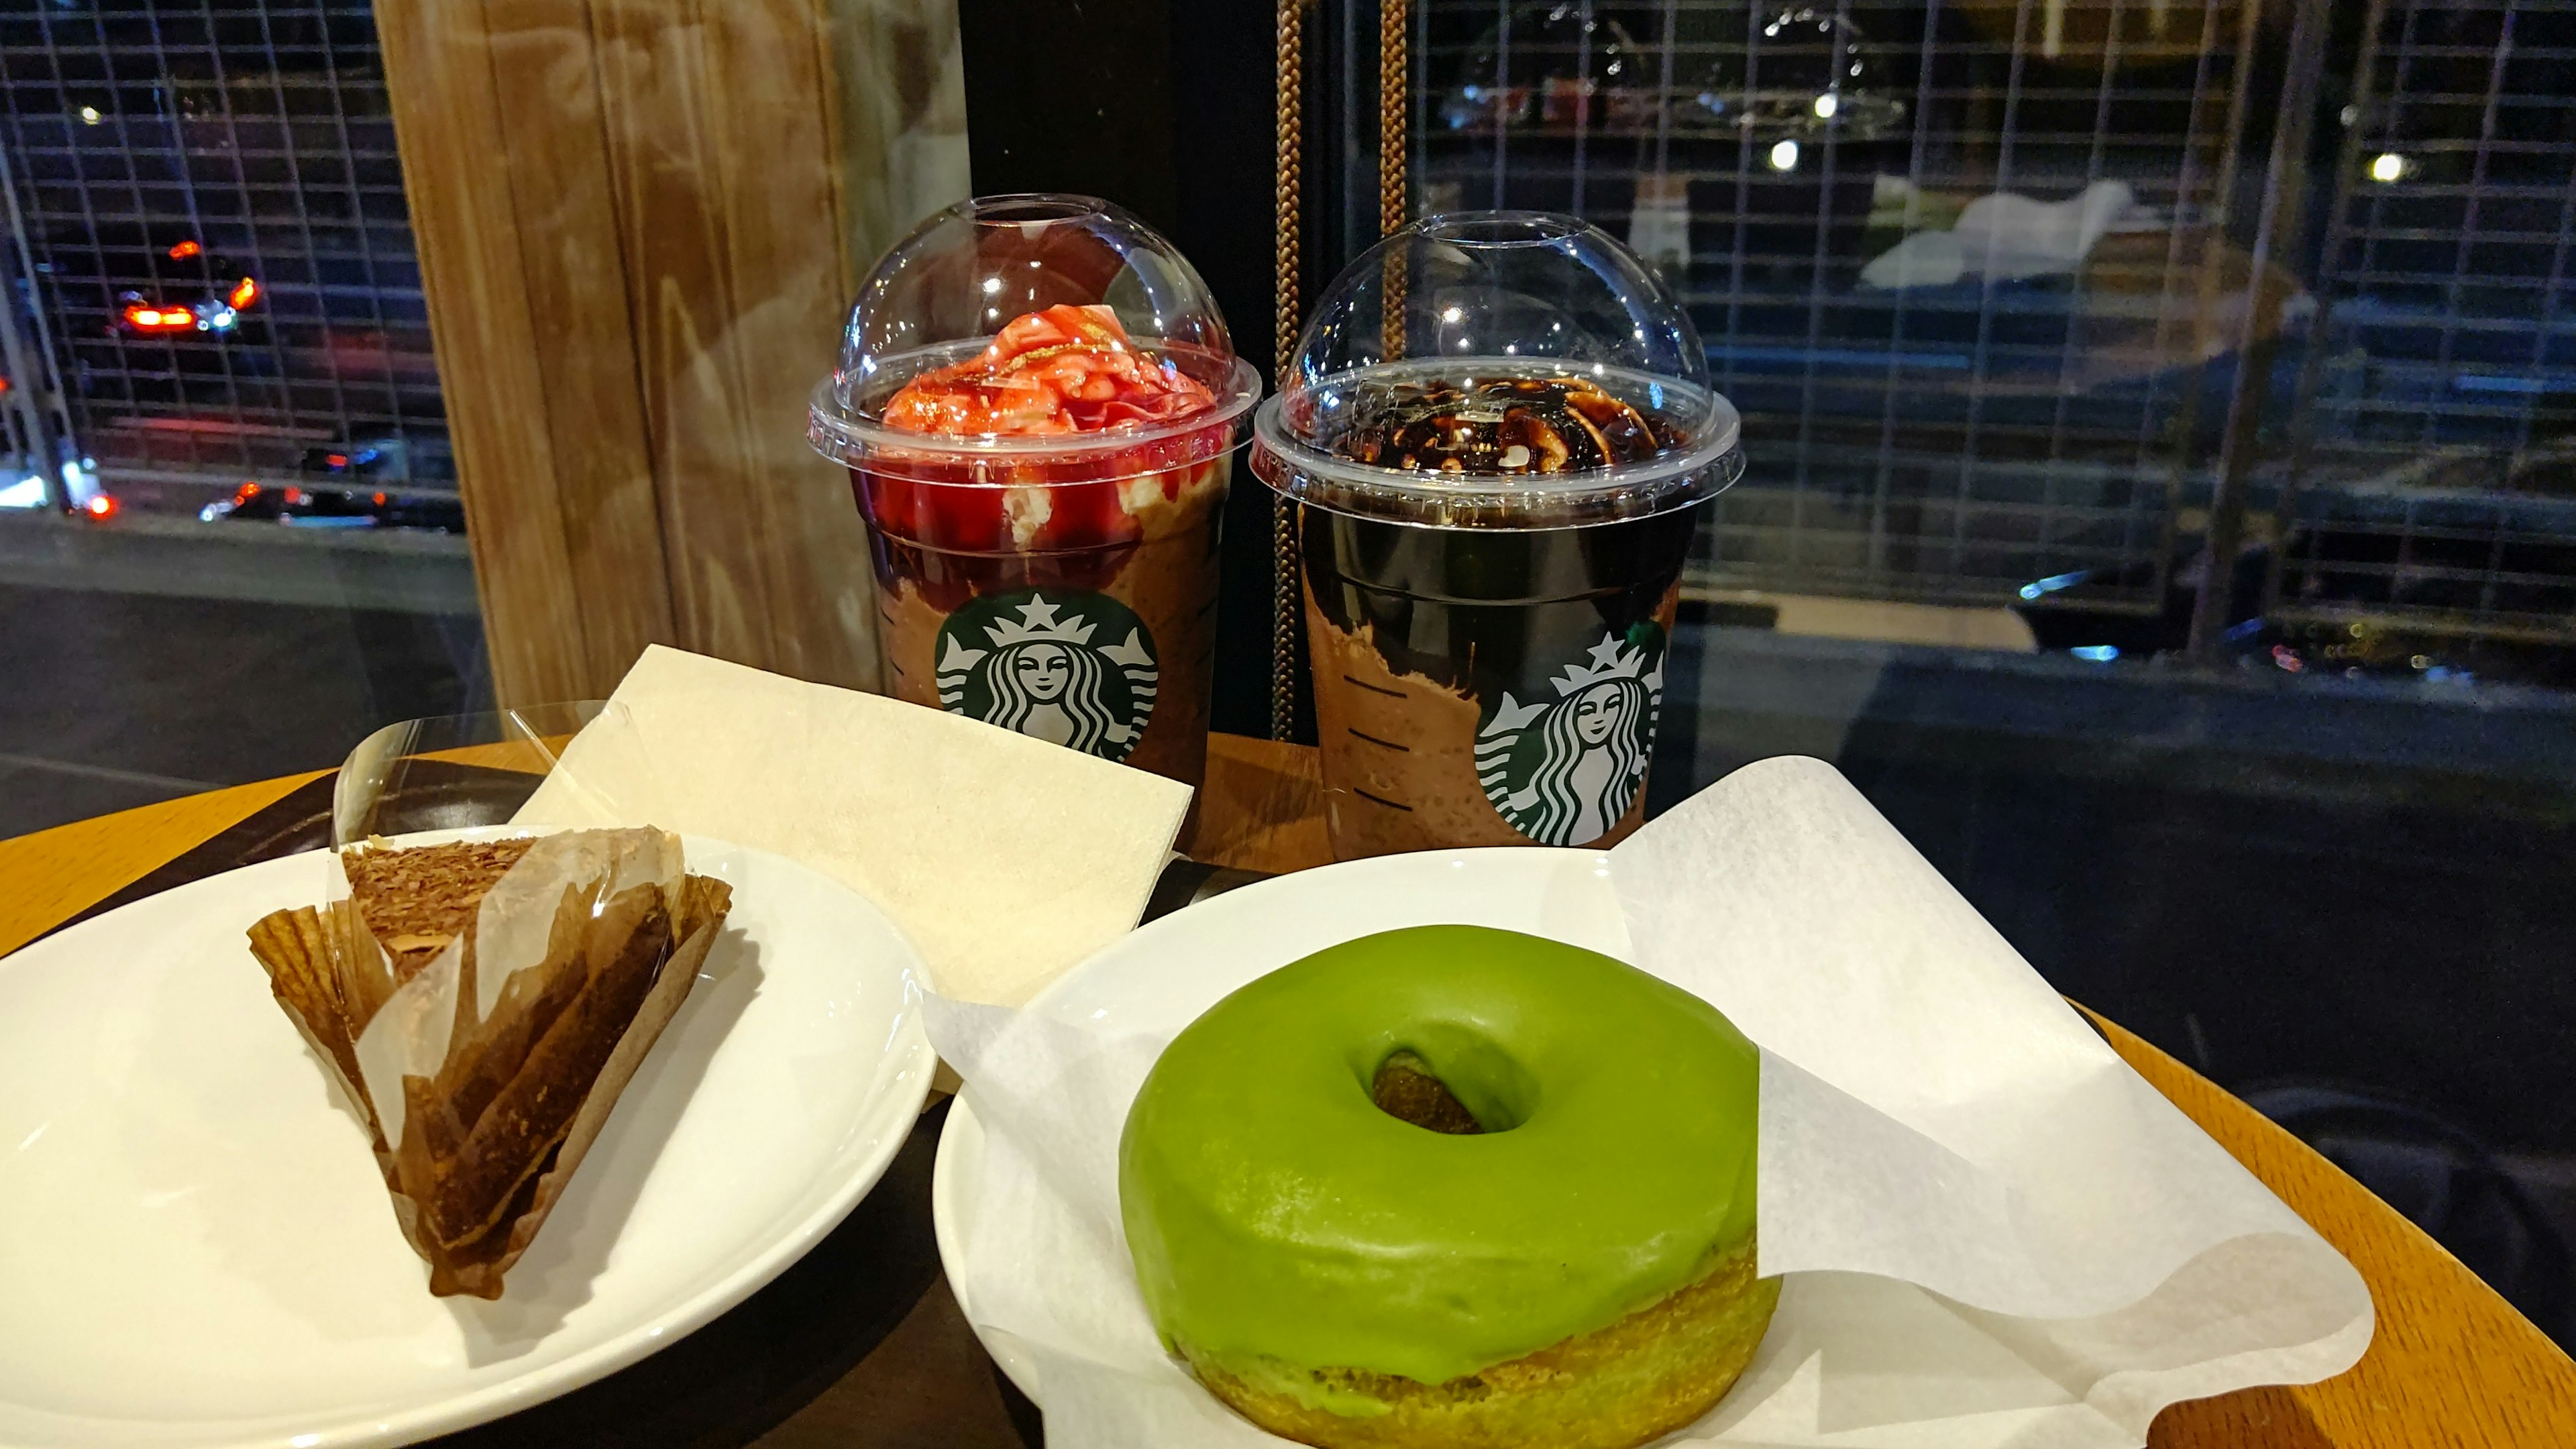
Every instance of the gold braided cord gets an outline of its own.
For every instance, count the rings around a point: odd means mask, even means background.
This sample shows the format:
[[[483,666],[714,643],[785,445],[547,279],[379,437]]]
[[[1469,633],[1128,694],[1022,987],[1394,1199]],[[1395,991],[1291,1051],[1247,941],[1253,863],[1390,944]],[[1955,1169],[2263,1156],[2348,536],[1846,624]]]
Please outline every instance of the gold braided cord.
[[[1302,259],[1302,183],[1304,0],[1277,0],[1276,205],[1275,351],[1278,365],[1283,371],[1289,365],[1297,339],[1300,319],[1299,283]]]
[[[1284,386],[1296,346],[1300,313],[1304,40],[1304,0],[1277,0],[1276,101],[1276,170],[1275,381]],[[1272,658],[1271,736],[1277,740],[1289,740],[1294,726],[1296,638],[1301,618],[1298,562],[1292,505],[1285,494],[1277,494],[1273,510],[1274,580]]]
[[[1407,173],[1410,0],[1380,0],[1379,63],[1379,195],[1381,235],[1391,234],[1407,224],[1409,208]],[[1403,355],[1408,274],[1402,249],[1387,252],[1382,263],[1382,355],[1390,361]]]
[[[1379,45],[1380,137],[1379,155],[1380,227],[1382,236],[1402,228],[1408,221],[1407,156],[1408,133],[1410,0],[1381,0]]]

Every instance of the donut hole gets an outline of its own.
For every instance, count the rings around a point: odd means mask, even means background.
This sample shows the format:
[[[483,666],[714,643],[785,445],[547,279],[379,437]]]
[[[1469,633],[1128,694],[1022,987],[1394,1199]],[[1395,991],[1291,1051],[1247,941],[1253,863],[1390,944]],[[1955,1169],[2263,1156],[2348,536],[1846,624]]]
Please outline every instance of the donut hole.
[[[1449,1135],[1480,1135],[1485,1129],[1419,1056],[1408,1050],[1399,1050],[1379,1066],[1370,1087],[1372,1102],[1384,1113],[1420,1128]]]
[[[1372,1103],[1381,1111],[1408,1124],[1445,1135],[1479,1135],[1509,1131],[1526,1121],[1536,1100],[1535,1082],[1517,1062],[1482,1034],[1455,1027],[1434,1027],[1414,1032],[1414,1042],[1387,1050],[1365,1080]]]

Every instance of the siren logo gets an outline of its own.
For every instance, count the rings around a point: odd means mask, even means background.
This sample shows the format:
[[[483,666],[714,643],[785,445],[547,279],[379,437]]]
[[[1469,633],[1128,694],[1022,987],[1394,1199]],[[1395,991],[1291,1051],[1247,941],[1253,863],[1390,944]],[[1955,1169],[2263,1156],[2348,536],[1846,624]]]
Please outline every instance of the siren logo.
[[[1111,760],[1123,760],[1138,742],[1152,713],[1158,688],[1158,663],[1150,633],[1126,604],[1102,594],[1076,591],[1023,590],[972,599],[945,620],[939,632],[935,680],[944,709]]]
[[[1601,839],[1627,814],[1645,780],[1660,708],[1664,633],[1652,623],[1640,623],[1624,639],[1606,632],[1584,663],[1568,665],[1549,683],[1556,697],[1520,703],[1506,690],[1478,731],[1475,759],[1480,782],[1489,801],[1514,829],[1541,845],[1577,846]]]

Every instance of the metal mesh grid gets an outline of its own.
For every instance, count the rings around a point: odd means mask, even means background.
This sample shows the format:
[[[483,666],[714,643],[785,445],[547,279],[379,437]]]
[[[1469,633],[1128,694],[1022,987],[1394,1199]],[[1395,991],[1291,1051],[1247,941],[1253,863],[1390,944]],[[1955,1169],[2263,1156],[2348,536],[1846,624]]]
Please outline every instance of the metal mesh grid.
[[[2267,612],[2280,621],[2378,621],[2484,637],[2549,643],[2576,641],[2576,498],[2510,487],[2493,448],[2451,445],[2422,450],[2397,463],[2384,453],[2352,451],[2319,462],[2296,497],[2282,560],[2283,591]]]
[[[2363,58],[2374,99],[2346,120],[2357,129],[2351,172],[2342,178],[2318,284],[2334,301],[2332,340],[2369,358],[2360,387],[2348,396],[2322,398],[2317,427],[2326,438],[2428,447],[2451,443],[2492,443],[2518,450],[2576,424],[2576,308],[2570,308],[2570,238],[2576,238],[2576,90],[2566,79],[2576,63],[2576,0],[2412,0],[2388,9]]]
[[[2321,254],[2317,291],[2330,310],[2320,337],[2340,376],[2312,389],[2305,427],[2321,447],[2299,478],[2272,613],[2284,618],[2379,618],[2505,637],[2576,641],[2576,213],[2576,4],[2566,0],[2406,0],[2374,9],[2356,61],[2361,97],[2339,118],[2349,131]]]
[[[164,0],[99,0],[76,9],[47,6],[0,16],[0,93],[20,220],[51,329],[74,435],[111,487],[184,507],[245,480],[306,478],[332,452],[376,448],[375,486],[452,493],[455,481],[370,6],[365,3],[182,4]],[[261,293],[223,330],[186,325],[158,335],[137,328],[131,312],[229,301],[247,276]]]
[[[2156,608],[2168,583],[2175,516],[2204,482],[2195,465],[2223,413],[2232,362],[2216,354],[2229,299],[2248,287],[2243,257],[2219,238],[2225,198],[2243,184],[2244,73],[2255,33],[2237,4],[1846,0],[1844,4],[1431,0],[1418,31],[1417,204],[1570,209],[1629,239],[1682,289],[1700,323],[1719,385],[1745,412],[1750,467],[1705,534],[1702,583],[1948,599],[2004,598],[2035,578],[2082,574],[2094,604]],[[1949,229],[1971,199],[2004,190],[2055,202],[2112,182],[2128,189],[2088,262],[2069,273],[2012,277],[1979,270],[1892,287],[1862,269],[1913,232]]]

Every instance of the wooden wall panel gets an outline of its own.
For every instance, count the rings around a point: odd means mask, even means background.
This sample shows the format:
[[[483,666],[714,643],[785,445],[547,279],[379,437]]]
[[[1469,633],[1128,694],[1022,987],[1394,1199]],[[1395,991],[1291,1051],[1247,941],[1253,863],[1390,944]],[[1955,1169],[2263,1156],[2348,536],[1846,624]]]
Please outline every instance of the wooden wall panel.
[[[505,704],[601,695],[645,643],[671,634],[657,546],[638,554],[627,531],[593,531],[603,500],[579,495],[592,470],[558,455],[557,406],[569,381],[547,375],[565,359],[543,339],[561,328],[562,290],[527,251],[514,178],[496,52],[519,38],[508,24],[494,29],[475,0],[384,0],[377,17],[445,399],[450,414],[497,695]],[[543,87],[533,96],[515,96],[509,116],[527,123],[532,109],[561,99]],[[580,579],[612,581],[582,608]],[[581,94],[569,63],[562,94]],[[522,49],[511,57],[515,76],[531,57]]]
[[[674,638],[670,591],[660,565],[664,551],[642,395],[634,369],[624,363],[637,344],[620,275],[620,234],[583,0],[510,0],[486,5],[487,13],[507,20],[491,27],[492,67],[512,201],[554,475],[556,510],[569,543],[571,616],[594,643],[587,662],[611,684],[647,643]],[[464,479],[469,490],[492,480],[484,500],[516,524],[525,514],[511,504],[527,473],[513,467],[494,480]]]
[[[841,471],[811,454],[804,440],[806,394],[831,368],[859,252],[891,239],[851,223],[847,176],[884,162],[848,155],[840,124],[847,35],[836,36],[830,0],[380,0],[379,20],[500,694],[505,704],[604,695],[645,643],[660,640],[802,677],[873,688],[876,668],[864,534]]]
[[[627,246],[626,280],[637,325],[676,613],[692,647],[812,679],[873,686],[875,670],[861,527],[842,474],[804,444],[806,394],[833,366],[842,311],[852,291],[832,126],[834,85],[828,24],[813,0],[720,0],[694,9],[657,0],[594,0],[601,72]]]
[[[768,475],[765,556],[780,558],[786,589],[772,589],[767,629],[774,669],[813,679],[873,687],[878,680],[872,579],[864,565],[865,536],[845,471],[816,456],[804,441],[808,392],[837,362],[841,333],[859,273],[893,237],[876,235],[851,224],[834,139],[839,87],[827,15],[819,0],[711,0],[727,22],[714,33],[717,75],[775,77],[742,104],[716,106],[711,130],[732,248],[725,274],[738,309],[727,355],[739,379],[744,413],[755,421],[752,452]]]

